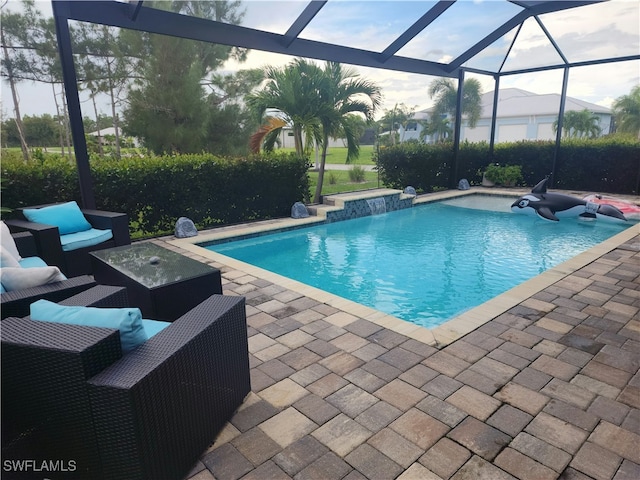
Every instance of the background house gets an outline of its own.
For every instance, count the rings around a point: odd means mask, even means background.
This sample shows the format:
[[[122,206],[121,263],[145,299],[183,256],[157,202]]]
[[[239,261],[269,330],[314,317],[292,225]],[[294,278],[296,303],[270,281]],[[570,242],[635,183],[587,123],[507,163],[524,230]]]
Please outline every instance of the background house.
[[[292,128],[287,126],[286,126],[281,129],[279,136],[280,145],[279,148],[295,148],[295,142]],[[346,139],[335,139],[329,136],[328,148],[337,147],[347,147]]]
[[[106,146],[110,146],[115,145],[115,127],[108,127],[100,130],[100,138],[102,145]],[[126,137],[122,134],[122,130],[119,131],[123,141],[127,141],[137,148],[141,146],[139,139],[132,137]],[[98,137],[98,130],[93,132],[87,133],[87,136]]]
[[[496,142],[510,142],[524,140],[556,140],[552,125],[557,119],[560,106],[560,94],[537,94],[517,88],[500,89],[496,119]],[[491,120],[493,105],[494,91],[482,95],[481,99],[482,113],[474,129],[469,128],[463,118],[461,130],[461,141],[477,142],[490,140]],[[611,132],[612,114],[611,109],[571,97],[566,97],[565,112],[587,110],[598,117],[602,136]],[[419,138],[422,125],[417,121],[408,123],[406,130],[401,126],[399,132],[401,141]],[[431,108],[415,113],[413,120],[429,120]],[[435,138],[427,138],[427,142],[432,143]]]

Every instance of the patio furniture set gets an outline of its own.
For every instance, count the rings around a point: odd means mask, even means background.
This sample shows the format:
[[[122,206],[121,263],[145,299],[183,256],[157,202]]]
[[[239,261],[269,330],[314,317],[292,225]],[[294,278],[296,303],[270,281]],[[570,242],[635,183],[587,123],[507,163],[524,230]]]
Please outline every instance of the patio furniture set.
[[[244,296],[222,296],[220,271],[185,257],[150,242],[130,243],[126,215],[99,211],[82,212],[94,230],[112,230],[105,241],[64,250],[66,226],[34,222],[28,208],[23,210],[24,220],[8,220],[2,226],[1,360],[3,478],[81,478],[134,479],[183,478],[210,444],[250,391],[248,347]],[[19,270],[37,272],[49,269],[56,273],[42,285],[31,285],[33,273]],[[19,266],[13,266],[6,250],[18,256]],[[13,273],[21,280],[14,283]]]

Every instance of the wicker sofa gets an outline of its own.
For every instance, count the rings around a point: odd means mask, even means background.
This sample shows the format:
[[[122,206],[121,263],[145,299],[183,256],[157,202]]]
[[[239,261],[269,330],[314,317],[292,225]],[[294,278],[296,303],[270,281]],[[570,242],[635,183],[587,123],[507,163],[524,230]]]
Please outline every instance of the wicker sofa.
[[[121,355],[119,335],[116,330],[10,318],[2,321],[2,461],[23,458],[39,460],[56,459],[65,470],[60,478],[149,479],[181,479],[185,476],[241,403],[250,389],[245,303],[243,297],[213,295],[126,356]],[[60,303],[67,305],[107,306],[116,307],[127,306],[126,290],[120,287],[97,286]],[[2,478],[30,478],[5,470]]]
[[[85,275],[75,277],[59,282],[52,283],[40,286],[0,293],[0,314],[2,319],[9,317],[23,317],[29,314],[29,305],[39,299],[44,299],[55,302],[58,302],[90,288],[97,284],[92,277]],[[30,232],[22,232],[11,234],[14,240],[19,252],[22,257],[34,257],[38,255],[35,239]]]
[[[38,254],[48,265],[56,265],[68,277],[72,277],[92,273],[89,252],[101,249],[131,244],[129,231],[128,216],[124,213],[87,209],[81,209],[82,213],[93,229],[112,230],[113,238],[97,245],[67,251],[63,250],[60,238],[60,233],[57,227],[40,223],[31,222],[25,219],[4,220],[12,232],[28,231],[35,237]],[[26,209],[40,208],[52,205],[39,205],[32,207],[25,207],[16,209],[22,213]]]

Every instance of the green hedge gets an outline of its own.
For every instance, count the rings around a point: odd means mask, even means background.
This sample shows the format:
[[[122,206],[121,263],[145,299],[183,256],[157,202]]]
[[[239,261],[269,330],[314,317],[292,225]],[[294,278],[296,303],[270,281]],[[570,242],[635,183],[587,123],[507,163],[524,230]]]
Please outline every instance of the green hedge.
[[[408,142],[399,145],[388,147],[381,146],[377,155],[376,162],[381,180],[385,186],[398,189],[403,189],[407,186],[412,186],[422,193],[430,192],[438,188],[446,188],[449,181],[449,170],[453,157],[452,145],[443,143],[431,145],[427,145],[414,142]]]
[[[462,178],[468,179],[471,184],[480,184],[483,170],[492,163],[503,165],[518,165],[522,167],[523,185],[533,186],[552,172],[555,143],[548,141],[523,142],[495,144],[493,157],[489,153],[489,145],[485,143],[461,143],[458,156],[457,173],[451,180],[454,156],[451,144],[403,144],[393,147],[381,148],[377,157],[377,163],[382,181],[389,187],[402,189],[410,184],[420,192],[429,192],[448,187]],[[624,194],[638,194],[638,183],[640,179],[640,141],[635,139],[615,138],[604,138],[596,140],[563,140],[556,163],[556,175],[553,188]]]
[[[309,200],[308,164],[306,159],[299,159],[292,153],[237,159],[221,158],[206,154],[194,155],[130,158],[119,160],[91,160],[91,167],[97,209],[125,212],[129,215],[132,230],[146,237],[172,231],[178,217],[185,216],[193,220],[199,228],[289,215],[293,202]],[[9,208],[81,199],[75,165],[55,155],[43,161],[24,162],[19,159],[2,159],[2,205]]]

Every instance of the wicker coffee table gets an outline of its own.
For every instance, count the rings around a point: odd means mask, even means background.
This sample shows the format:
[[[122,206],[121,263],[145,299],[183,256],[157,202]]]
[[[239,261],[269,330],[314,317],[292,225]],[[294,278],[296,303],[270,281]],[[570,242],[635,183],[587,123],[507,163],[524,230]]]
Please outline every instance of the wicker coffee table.
[[[131,306],[140,307],[144,318],[158,320],[173,321],[212,295],[222,293],[220,270],[172,251],[150,242],[142,242],[129,245],[96,251],[90,253],[94,277],[99,284],[122,286],[127,288]]]

